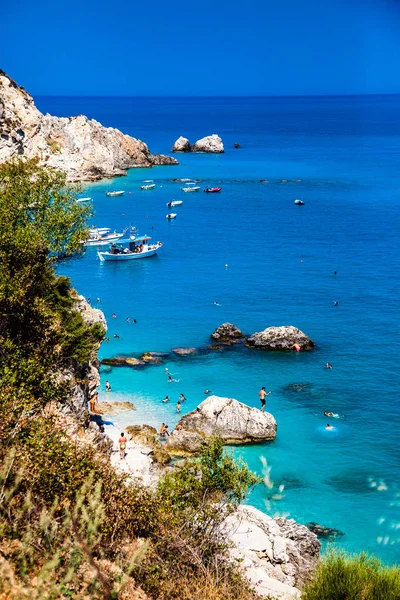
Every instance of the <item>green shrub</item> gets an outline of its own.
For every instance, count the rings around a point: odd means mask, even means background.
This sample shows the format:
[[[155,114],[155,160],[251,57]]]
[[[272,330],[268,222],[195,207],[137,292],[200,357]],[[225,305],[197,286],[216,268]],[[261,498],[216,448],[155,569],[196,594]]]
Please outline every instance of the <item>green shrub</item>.
[[[313,578],[304,591],[302,600],[400,600],[400,570],[396,567],[384,567],[377,558],[370,557],[365,554],[349,556],[343,553],[331,553],[322,560]]]

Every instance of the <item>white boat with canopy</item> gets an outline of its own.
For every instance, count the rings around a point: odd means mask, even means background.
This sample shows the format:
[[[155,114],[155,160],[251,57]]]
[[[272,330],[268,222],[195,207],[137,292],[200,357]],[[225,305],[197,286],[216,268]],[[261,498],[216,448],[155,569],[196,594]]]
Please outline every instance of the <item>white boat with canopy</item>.
[[[186,185],[186,186],[181,188],[182,191],[185,192],[197,192],[200,190],[200,186],[198,186],[195,182],[191,182]]]
[[[144,182],[143,180],[143,185],[141,185],[140,189],[145,190],[149,190],[154,189],[156,184],[155,183],[153,180],[145,180]]]
[[[116,244],[114,243],[110,245],[110,248],[108,252],[98,251],[98,256],[101,262],[134,260],[149,257],[155,255],[162,246],[162,242],[158,242],[154,244],[150,244],[151,238],[148,236],[131,236],[131,237],[121,240]]]

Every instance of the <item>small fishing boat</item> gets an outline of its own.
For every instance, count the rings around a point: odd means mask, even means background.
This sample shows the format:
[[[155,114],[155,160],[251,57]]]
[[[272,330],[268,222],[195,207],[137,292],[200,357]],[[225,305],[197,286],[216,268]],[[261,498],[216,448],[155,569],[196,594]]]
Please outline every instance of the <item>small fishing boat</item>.
[[[294,199],[294,204],[299,205],[303,205],[305,204],[302,200],[298,199],[296,199],[295,201]]]
[[[107,252],[98,251],[98,256],[101,262],[110,261],[119,261],[134,260],[149,257],[155,255],[162,246],[162,242],[158,242],[155,244],[149,244],[151,238],[147,236],[130,236],[129,238],[121,240],[120,239],[118,244],[113,243]]]
[[[113,197],[120,196],[124,195],[124,191],[113,191],[109,192],[106,192],[106,195],[110,197]]]
[[[177,215],[176,213],[168,213],[166,216],[167,219],[170,220],[175,219]]]
[[[187,183],[186,187],[183,187],[181,188],[183,192],[197,192],[200,190],[200,186],[196,185],[196,183],[194,182],[189,182],[191,183]]]
[[[166,206],[170,208],[173,207],[179,206],[183,204],[183,201],[175,200],[169,202],[168,203],[167,201]]]
[[[93,199],[90,197],[86,197],[82,198],[77,198],[76,201],[78,203],[83,203],[91,201]]]
[[[221,187],[215,187],[211,188],[208,188],[204,189],[204,192],[207,193],[217,193],[221,191]]]
[[[144,182],[143,180],[143,185],[140,186],[140,189],[145,190],[149,190],[154,189],[156,184],[155,184],[153,180],[145,180]]]
[[[106,245],[112,242],[118,241],[125,235],[127,230],[121,233],[112,232],[110,228],[93,228],[89,230],[89,237],[86,241],[82,242],[83,245],[88,246],[93,246]]]

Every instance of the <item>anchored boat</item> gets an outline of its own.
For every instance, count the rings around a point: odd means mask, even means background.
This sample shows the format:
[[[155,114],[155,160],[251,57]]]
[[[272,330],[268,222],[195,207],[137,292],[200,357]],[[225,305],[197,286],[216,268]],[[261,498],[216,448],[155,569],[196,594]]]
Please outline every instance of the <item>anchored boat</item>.
[[[166,206],[170,208],[173,207],[179,206],[183,204],[183,201],[180,201],[174,200],[169,202],[168,203],[167,201]]]
[[[200,190],[200,186],[196,185],[196,183],[194,182],[190,182],[192,183],[189,183],[184,187],[181,188],[183,192],[197,192]]]
[[[177,215],[176,213],[168,213],[166,216],[167,219],[170,220],[175,219]]]
[[[119,240],[118,244],[114,243],[110,245],[110,249],[106,252],[98,251],[98,256],[101,262],[108,261],[117,261],[134,260],[149,257],[155,255],[162,246],[162,242],[158,242],[155,244],[150,244],[151,237],[145,236],[141,236],[137,237],[131,236],[130,238]]]
[[[81,243],[87,246],[93,246],[106,245],[112,242],[114,242],[122,238],[126,233],[127,229],[121,233],[112,232],[110,228],[94,228],[89,230],[89,239]]]
[[[145,180],[140,188],[140,189],[145,190],[149,190],[154,189],[156,184],[155,184],[153,180]]]
[[[207,193],[217,193],[221,191],[221,187],[215,187],[211,188],[208,188],[204,189],[204,192]]]
[[[294,204],[299,205],[303,205],[305,204],[304,201],[300,200],[301,199],[296,199],[294,202]]]
[[[76,201],[78,203],[83,203],[91,201],[93,199],[90,197],[86,197],[82,198],[77,198]]]
[[[109,192],[106,192],[106,195],[110,197],[113,197],[120,196],[124,195],[124,191],[113,191]]]

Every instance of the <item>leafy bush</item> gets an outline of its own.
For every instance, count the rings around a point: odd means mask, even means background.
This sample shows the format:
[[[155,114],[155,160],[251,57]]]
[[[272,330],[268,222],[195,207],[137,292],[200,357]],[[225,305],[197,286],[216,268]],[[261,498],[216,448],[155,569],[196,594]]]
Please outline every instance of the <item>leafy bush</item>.
[[[304,591],[302,596],[303,600],[400,600],[400,570],[395,567],[384,567],[378,559],[364,555],[347,556],[343,553],[331,553],[323,559],[313,578]]]

